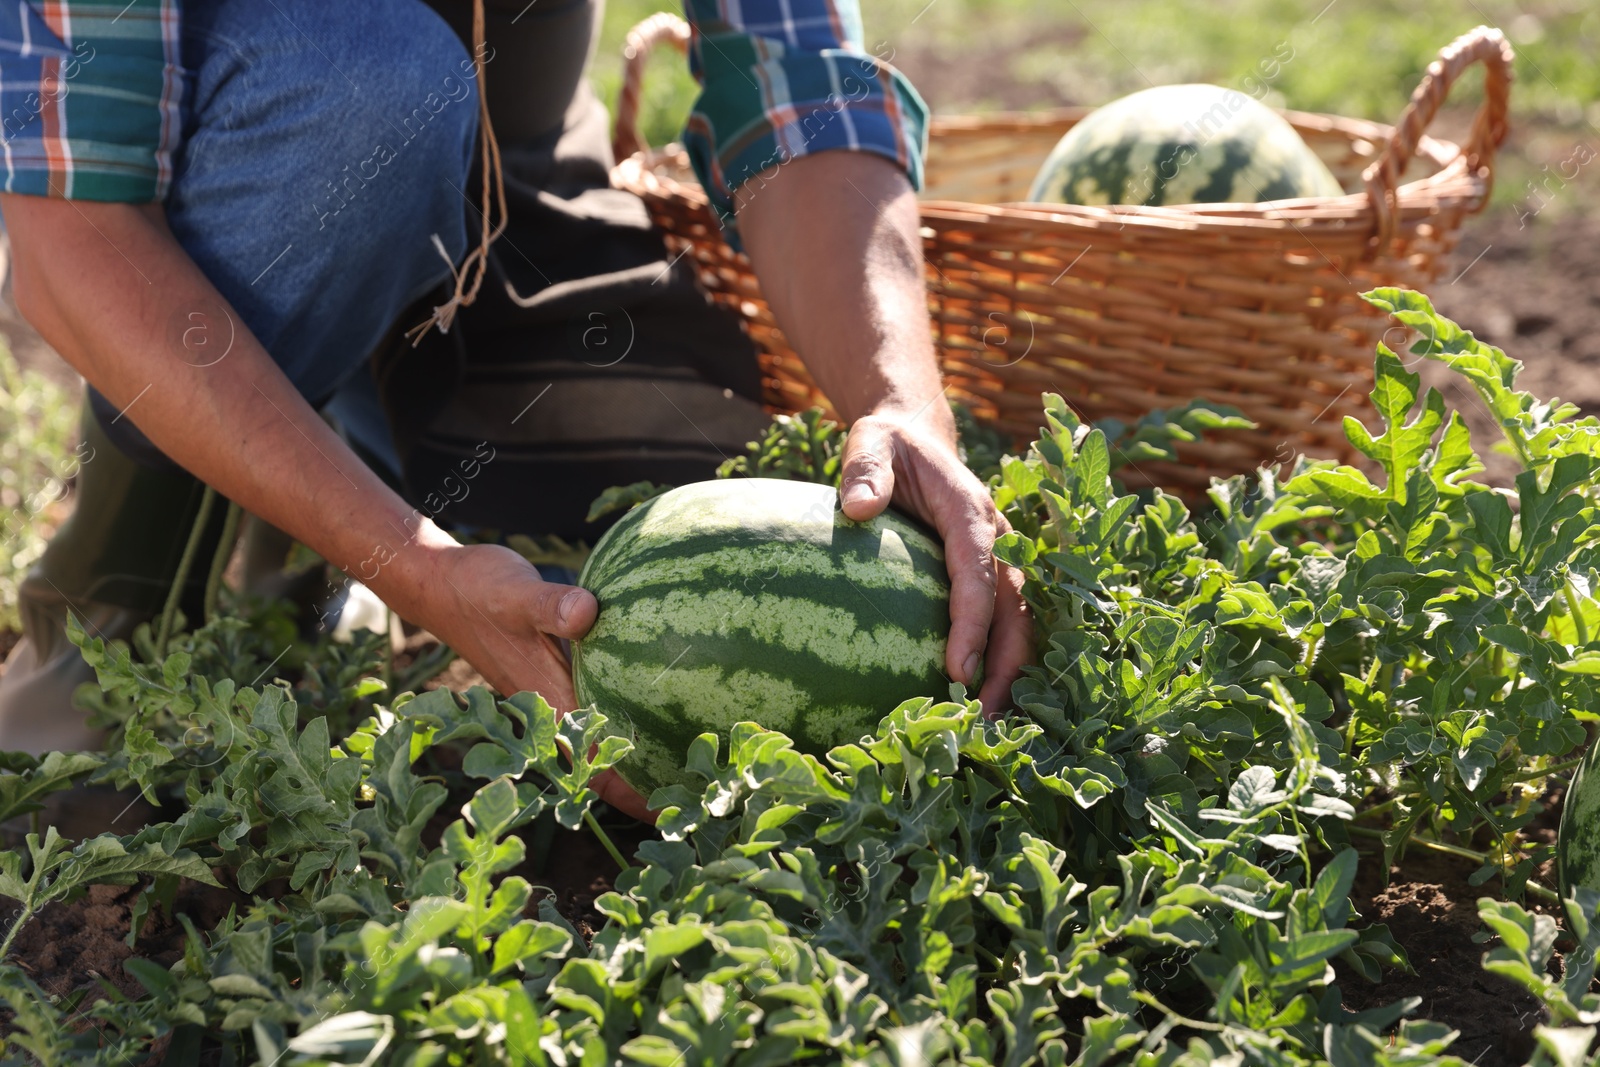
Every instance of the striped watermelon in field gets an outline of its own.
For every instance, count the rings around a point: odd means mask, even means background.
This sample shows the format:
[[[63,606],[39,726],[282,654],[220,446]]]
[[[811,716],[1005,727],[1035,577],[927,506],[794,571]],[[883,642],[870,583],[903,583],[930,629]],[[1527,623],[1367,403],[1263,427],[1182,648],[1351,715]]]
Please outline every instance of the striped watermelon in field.
[[[1256,202],[1315,196],[1339,196],[1344,192],[1328,168],[1283,117],[1240,91],[1201,84],[1159,86],[1134,93],[1094,111],[1065,134],[1045,162],[1029,194],[1030,201],[1088,205],[1126,204],[1152,206],[1200,203]]]
[[[1594,766],[1600,758],[1600,748],[1592,745],[1574,775],[1564,798],[1562,816],[1558,832],[1557,859],[1559,888],[1563,897],[1569,896],[1574,889],[1582,887],[1600,891],[1600,771]]]
[[[800,749],[815,754],[873,732],[882,717],[909,697],[946,696],[950,682],[943,671],[950,590],[940,544],[920,527],[892,513],[858,524],[838,511],[836,489],[812,483],[760,478],[711,481],[680,487],[633,508],[600,540],[578,579],[599,601],[599,615],[591,632],[573,647],[573,677],[579,706],[593,705],[632,733],[636,748],[616,770],[646,800],[656,787],[689,780],[683,769],[689,744],[704,731],[726,735],[735,723],[748,720],[789,735]]]

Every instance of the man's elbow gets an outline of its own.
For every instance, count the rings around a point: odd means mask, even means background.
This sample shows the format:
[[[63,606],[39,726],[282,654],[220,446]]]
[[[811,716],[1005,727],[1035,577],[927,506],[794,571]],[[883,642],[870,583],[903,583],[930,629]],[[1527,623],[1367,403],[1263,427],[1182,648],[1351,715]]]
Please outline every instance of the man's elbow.
[[[59,325],[59,298],[79,295],[92,298],[95,294],[74,292],[83,287],[69,280],[105,253],[125,244],[124,235],[140,227],[158,223],[159,206],[113,202],[79,202],[28,194],[0,193],[0,212],[9,238],[11,297],[18,314],[43,335],[52,337],[51,327]]]

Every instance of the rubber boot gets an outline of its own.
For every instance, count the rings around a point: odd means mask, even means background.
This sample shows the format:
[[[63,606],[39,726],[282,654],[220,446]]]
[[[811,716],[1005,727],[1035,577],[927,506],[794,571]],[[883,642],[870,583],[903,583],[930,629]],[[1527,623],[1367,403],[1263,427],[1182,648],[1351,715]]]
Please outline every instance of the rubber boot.
[[[326,586],[328,581],[320,574],[304,575],[290,574],[287,569],[289,555],[295,543],[292,537],[256,516],[247,513],[242,517],[238,550],[241,564],[240,584],[243,590],[267,600],[288,599],[303,607],[315,600],[307,600],[307,586],[313,594],[319,585]]]
[[[75,689],[95,676],[65,632],[69,612],[78,616],[91,636],[127,640],[138,625],[161,612],[203,498],[204,485],[186,472],[158,470],[137,464],[113,445],[86,406],[82,421],[83,461],[78,476],[76,505],[18,590],[24,637],[13,651],[0,678],[0,750],[40,753],[100,748],[103,742],[72,699]],[[180,601],[188,618],[198,618],[208,566],[219,542],[226,506],[218,499]]]

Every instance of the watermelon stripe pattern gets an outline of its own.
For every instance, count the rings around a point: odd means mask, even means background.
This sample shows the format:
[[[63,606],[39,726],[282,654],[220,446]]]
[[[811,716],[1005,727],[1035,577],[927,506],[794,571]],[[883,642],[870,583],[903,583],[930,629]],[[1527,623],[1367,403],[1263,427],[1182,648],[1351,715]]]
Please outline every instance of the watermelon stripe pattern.
[[[1282,116],[1241,92],[1207,85],[1162,86],[1135,93],[1098,109],[1067,132],[1045,162],[1029,194],[1030,201],[1090,205],[1121,204],[1155,206],[1206,203],[1242,203],[1343,195],[1343,189],[1325,164]]]
[[[843,518],[830,487],[775,479],[709,481],[677,489],[637,506],[601,539],[578,581],[599,599],[600,613],[592,631],[574,647],[573,674],[579,705],[593,704],[632,734],[636,748],[617,770],[644,797],[661,785],[687,780],[682,768],[690,741],[706,730],[726,734],[737,721],[753,721],[788,734],[801,749],[818,754],[873,731],[879,719],[907,698],[945,695],[949,682],[943,671],[949,592],[941,546],[920,527],[891,513],[861,524]]]
[[[1571,781],[1563,801],[1563,811],[1558,833],[1557,860],[1560,893],[1564,898],[1580,887],[1600,891],[1600,771],[1594,766],[1600,758],[1600,747],[1591,746]]]

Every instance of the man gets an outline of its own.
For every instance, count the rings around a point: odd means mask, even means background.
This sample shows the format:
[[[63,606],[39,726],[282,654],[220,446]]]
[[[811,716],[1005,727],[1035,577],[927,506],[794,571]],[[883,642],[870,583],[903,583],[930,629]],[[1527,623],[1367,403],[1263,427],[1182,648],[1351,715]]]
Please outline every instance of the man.
[[[470,297],[485,266],[525,261],[546,280],[529,301],[555,306],[586,278],[545,259],[538,227],[454,270],[498,213],[476,195],[500,164],[479,132],[481,100],[493,101],[509,159],[528,144],[524,205],[592,223],[585,205],[619,193],[564,185],[569,136],[594,115],[581,78],[599,11],[591,0],[492,3],[486,39],[462,45],[474,10],[464,1],[376,0],[356,6],[305,0],[31,0],[0,12],[0,107],[6,171],[0,205],[13,245],[17,307],[92,386],[85,426],[95,456],[81,467],[77,513],[46,554],[23,606],[28,632],[0,685],[0,749],[92,746],[67,694],[82,671],[60,633],[67,611],[121,630],[159,605],[204,483],[362,580],[397,613],[445,640],[501,691],[539,690],[563,713],[575,704],[559,639],[582,637],[598,611],[588,591],[548,580],[506,547],[460,544],[390,485],[407,483],[406,458],[471,391],[419,408],[415,357],[392,359],[395,375],[366,370],[409,307],[440,288]],[[985,662],[984,705],[998,708],[1025,658],[1030,635],[1016,574],[991,558],[1003,521],[959,457],[930,342],[913,185],[920,177],[925,108],[902,75],[862,50],[859,17],[852,0],[689,0],[693,67],[704,89],[687,128],[700,179],[751,258],[786,334],[851,427],[840,499],[849,517],[863,520],[894,502],[928,521],[944,539],[953,589],[947,667],[952,680],[970,682]],[[660,403],[637,390],[628,410],[592,411],[589,418],[638,421],[681,407],[659,387]],[[518,425],[556,423],[577,401],[529,395]],[[377,395],[390,377],[413,384],[386,403],[396,441],[382,440]],[[668,317],[638,340],[670,347]],[[539,478],[508,492],[538,506]],[[357,448],[317,415],[332,408]],[[639,811],[617,784],[605,795]]]

